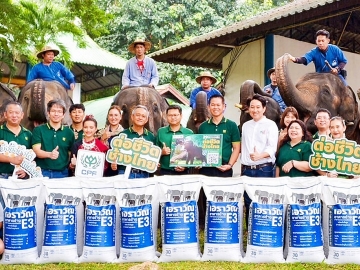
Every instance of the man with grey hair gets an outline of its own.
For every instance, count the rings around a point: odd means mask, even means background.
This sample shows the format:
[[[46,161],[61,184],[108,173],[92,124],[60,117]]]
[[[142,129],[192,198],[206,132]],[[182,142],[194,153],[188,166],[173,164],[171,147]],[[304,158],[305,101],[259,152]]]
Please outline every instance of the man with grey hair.
[[[20,103],[12,101],[6,105],[4,115],[6,122],[0,126],[0,140],[3,140],[9,143],[9,142],[13,141],[20,145],[26,146],[26,149],[31,149],[31,141],[32,133],[28,130],[20,125],[20,123],[23,118],[24,114]],[[0,154],[0,178],[4,178],[7,179],[8,177],[13,175],[14,167],[12,164],[16,165],[20,165],[25,157],[21,156],[11,156],[3,154]],[[24,170],[17,170],[16,174],[18,178],[25,178],[26,174]]]
[[[146,123],[148,122],[149,114],[148,108],[142,105],[138,105],[132,110],[131,118],[132,126],[124,130],[119,134],[126,134],[129,139],[139,138],[143,138],[144,140],[149,141],[155,144],[156,140],[154,135],[150,131],[145,128]],[[129,179],[140,178],[147,178],[150,176],[148,172],[137,169],[131,169],[130,176],[129,174]],[[125,174],[125,166],[121,165],[118,165],[114,163],[111,166],[112,170],[118,170],[118,174]]]
[[[66,106],[63,100],[59,99],[55,99],[48,102],[47,107],[48,119],[49,119],[48,123],[38,126],[33,130],[32,147],[36,155],[36,163],[42,170],[43,177],[56,178],[63,178],[68,176],[68,167],[71,148],[75,141],[74,134],[70,128],[62,124],[66,109]]]

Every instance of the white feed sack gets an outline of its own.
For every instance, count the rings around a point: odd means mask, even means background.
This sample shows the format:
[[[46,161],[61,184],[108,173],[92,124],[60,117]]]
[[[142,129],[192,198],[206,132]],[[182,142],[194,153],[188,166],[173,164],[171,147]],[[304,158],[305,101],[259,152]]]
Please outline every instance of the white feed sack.
[[[286,195],[288,203],[287,220],[286,245],[285,248],[286,262],[298,262],[315,263],[322,262],[325,258],[323,247],[323,239],[321,209],[321,201],[322,187],[320,177],[298,177],[294,178],[289,178],[286,189]]]
[[[158,212],[159,206],[157,182],[153,179],[146,178],[146,179],[127,180],[115,181],[114,185],[116,193],[116,197],[120,210],[119,216],[120,230],[120,249],[119,262],[136,262],[155,261],[157,260],[156,251],[156,245]]]
[[[323,188],[323,194],[326,214],[323,219],[324,227],[327,227],[328,237],[327,245],[329,246],[329,253],[326,262],[330,264],[336,264],[353,263],[360,264],[360,183],[360,179],[346,179],[322,178]]]
[[[287,178],[252,178],[243,176],[242,178],[244,182],[246,191],[252,201],[250,207],[248,237],[246,255],[243,262],[250,263],[258,263],[275,262],[280,263],[284,262],[283,254],[284,234],[285,200],[285,190]]]
[[[24,181],[25,180],[0,179],[1,191],[5,204],[3,225],[5,250],[2,256],[1,263],[4,264],[25,264],[36,263],[39,254],[38,251],[38,247],[40,240],[39,236],[42,232],[41,229],[43,226],[42,222],[43,218],[43,202],[40,197],[42,186],[41,181],[31,179]]]
[[[78,262],[78,256],[82,254],[84,216],[83,197],[81,185],[81,182],[74,177],[69,178],[46,180],[43,181],[45,189],[46,203],[45,210],[43,242],[41,254],[39,259],[39,263],[74,262]]]
[[[165,176],[157,178],[159,180],[160,194],[161,218],[162,252],[158,262],[183,261],[197,261],[201,259],[201,255],[199,249],[199,242],[198,211],[197,202],[201,186],[200,180],[201,176]]]
[[[240,261],[242,257],[242,236],[243,204],[243,196],[244,188],[242,178],[230,178],[204,177],[202,180],[202,185],[207,199],[206,208],[205,230],[204,235],[204,250],[202,258],[202,261]]]
[[[91,180],[87,179],[83,179],[81,183],[83,190],[83,195],[86,207],[85,208],[84,235],[84,242],[83,253],[78,262],[113,262],[117,259],[116,250],[116,226],[117,216],[116,197],[113,179],[101,178]]]

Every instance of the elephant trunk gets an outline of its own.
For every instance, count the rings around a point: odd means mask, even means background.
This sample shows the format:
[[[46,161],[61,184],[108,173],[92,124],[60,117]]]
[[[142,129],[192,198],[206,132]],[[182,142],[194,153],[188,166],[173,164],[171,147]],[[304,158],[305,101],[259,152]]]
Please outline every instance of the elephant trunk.
[[[307,112],[308,110],[304,106],[304,102],[306,93],[301,93],[295,86],[290,77],[288,67],[288,61],[291,61],[288,53],[284,54],[284,55],[277,59],[276,64],[275,72],[277,80],[278,87],[281,95],[285,103],[289,106],[294,106],[300,112]]]
[[[35,81],[31,89],[31,101],[32,101],[30,105],[28,118],[32,121],[41,122],[46,122],[47,120],[45,114],[46,110],[45,105],[45,86],[43,81],[41,80],[35,80]]]
[[[147,107],[149,112],[149,115],[147,124],[145,126],[147,129],[154,132],[155,131],[154,122],[154,113],[149,104],[149,100],[148,98],[150,94],[149,92],[149,88],[145,87],[139,87],[137,90],[137,97],[138,101],[137,104]]]
[[[196,96],[196,101],[195,116],[194,118],[195,122],[200,123],[201,123],[209,119],[210,117],[207,105],[207,96],[206,92],[202,91],[200,91]]]

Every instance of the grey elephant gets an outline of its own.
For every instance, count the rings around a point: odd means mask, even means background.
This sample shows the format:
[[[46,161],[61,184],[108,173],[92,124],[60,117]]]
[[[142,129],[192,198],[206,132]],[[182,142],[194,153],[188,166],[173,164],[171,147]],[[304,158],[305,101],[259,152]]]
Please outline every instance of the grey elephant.
[[[194,133],[198,133],[198,130],[201,123],[208,120],[211,116],[207,105],[207,96],[206,92],[202,91],[200,91],[196,96],[196,108],[192,110],[192,111],[187,123],[187,128],[191,129]]]
[[[317,203],[315,202],[320,202],[321,194],[319,193],[313,194],[315,193],[312,193],[306,196],[307,202],[308,204]]]
[[[258,197],[258,200],[257,201],[262,204],[268,204],[269,202],[270,196],[268,195],[272,195],[269,192],[260,190],[256,190],[254,194],[254,195]]]
[[[8,194],[7,197],[8,205],[11,207],[16,207],[20,206],[19,203],[20,199],[20,195],[16,194]]]
[[[156,135],[159,128],[167,125],[166,112],[168,105],[166,99],[161,96],[158,91],[153,88],[149,87],[132,87],[121,90],[115,98],[113,104],[120,106],[123,113],[122,114],[121,124],[125,130],[132,125],[131,115],[133,110],[135,106],[140,105],[147,107],[149,114],[149,119],[145,127],[149,130]]]
[[[274,204],[282,204],[284,201],[284,195],[276,194],[271,194],[271,203]]]
[[[347,138],[352,139],[348,135],[352,134],[359,120],[358,101],[356,94],[350,87],[346,87],[339,77],[330,73],[309,73],[300,78],[295,85],[289,76],[288,63],[290,60],[289,54],[285,54],[277,59],[275,72],[280,93],[287,106],[292,106],[296,108],[299,114],[300,119],[304,121],[308,129],[311,133],[315,133],[317,129],[314,122],[318,108],[325,108],[329,110],[332,116],[340,115],[345,120],[347,125],[346,134]]]
[[[126,193],[124,194],[123,195],[122,200],[122,204],[125,206],[135,206],[136,204],[136,195],[133,193]]]
[[[169,189],[166,194],[167,194],[167,197],[169,201],[176,202],[180,202],[181,200],[181,195],[182,195],[180,190],[171,190]]]
[[[144,205],[146,201],[145,198],[146,195],[144,194],[140,194],[142,195],[136,195],[136,204],[137,206]]]
[[[183,202],[193,200],[195,199],[195,191],[183,191],[181,192],[182,194],[182,201],[185,201]]]
[[[61,99],[65,102],[66,106],[65,114],[62,123],[70,126],[72,122],[69,113],[69,108],[73,103],[72,99],[68,95],[67,91],[58,81],[53,81],[33,80],[24,86],[21,91],[18,100],[22,107],[23,108],[24,116],[21,123],[24,127],[30,130],[33,130],[33,128],[48,121],[47,104],[50,100],[55,99]]]
[[[211,190],[210,194],[212,195],[212,201],[217,202],[223,202],[224,200],[224,191],[220,190]]]
[[[350,194],[348,194],[347,197],[347,202],[350,204],[356,204],[360,201],[358,199],[360,195]]]
[[[304,194],[292,193],[291,197],[294,203],[302,205],[305,205],[306,203],[306,196]]]
[[[333,194],[334,198],[336,203],[341,204],[342,204],[346,205],[347,203],[347,195],[345,193],[334,191]]]

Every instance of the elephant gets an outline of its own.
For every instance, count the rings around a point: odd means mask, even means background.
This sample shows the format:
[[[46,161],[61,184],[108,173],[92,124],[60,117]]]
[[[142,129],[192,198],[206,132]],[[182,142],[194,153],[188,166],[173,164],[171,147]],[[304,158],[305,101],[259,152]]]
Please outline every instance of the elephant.
[[[19,203],[20,199],[20,195],[16,194],[8,194],[7,197],[8,205],[11,207],[16,207],[20,206]]]
[[[131,87],[122,90],[118,93],[114,100],[113,105],[118,105],[122,110],[122,118],[120,123],[125,129],[129,128],[132,124],[131,119],[131,115],[133,110],[135,106],[140,105],[147,107],[149,114],[149,118],[148,122],[145,127],[149,130],[156,136],[158,129],[163,126],[167,125],[166,114],[166,109],[168,108],[168,104],[165,98],[161,97],[161,96],[154,88],[148,87]]]
[[[282,204],[284,200],[284,195],[276,194],[271,194],[271,203],[274,204]]]
[[[308,204],[317,203],[315,202],[320,202],[321,194],[319,193],[313,194],[315,193],[312,193],[306,196],[307,202]]]
[[[256,190],[254,194],[256,196],[258,196],[258,200],[257,201],[262,204],[268,204],[269,202],[269,201],[271,194],[270,195],[267,191],[257,190]]]
[[[292,106],[296,108],[299,114],[300,119],[304,121],[308,129],[311,133],[315,133],[317,129],[314,122],[318,108],[325,108],[329,110],[332,116],[341,116],[347,124],[346,135],[351,134],[356,127],[355,123],[358,123],[359,118],[358,103],[358,99],[356,94],[350,87],[346,87],[339,76],[329,73],[309,73],[300,78],[295,86],[289,75],[288,66],[289,54],[285,54],[276,60],[276,65],[275,72],[280,93],[284,101],[288,106]]]
[[[281,115],[281,110],[279,105],[271,96],[271,95],[263,91],[259,85],[255,81],[249,80],[245,80],[240,87],[240,103],[234,105],[241,110],[239,130],[241,131],[243,124],[247,121],[252,119],[250,115],[249,115],[247,103],[248,99],[250,99],[256,94],[262,95],[267,101],[266,108],[264,115],[269,119],[273,120],[277,125],[279,127]]]
[[[210,113],[208,109],[207,102],[207,95],[205,91],[200,91],[196,96],[196,108],[192,110],[192,111],[187,123],[187,128],[191,129],[194,133],[198,133],[198,131],[200,124],[209,119],[211,118]]]
[[[187,154],[186,164],[192,165],[193,164],[195,159],[198,161],[199,159],[202,163],[206,163],[206,157],[203,153],[202,147],[198,146],[193,144],[193,141],[186,141],[184,146],[185,150],[186,148]]]
[[[69,113],[69,107],[73,104],[72,99],[68,96],[67,91],[59,82],[55,81],[45,81],[37,79],[30,82],[23,87],[19,95],[19,99],[18,100],[22,107],[24,112],[24,116],[21,125],[30,130],[39,125],[47,122],[48,118],[47,111],[47,103],[51,100],[58,98],[63,100],[66,105],[65,115],[62,123],[70,126],[72,122]]]
[[[304,194],[292,193],[291,197],[294,203],[296,204],[305,205],[306,203],[306,198]]]
[[[122,198],[122,202],[124,206],[135,206],[136,202],[136,195],[132,193],[125,193]]]
[[[179,202],[181,201],[181,197],[182,193],[180,190],[171,190],[169,189],[166,194],[167,194],[167,197],[169,201],[174,202]]]
[[[358,204],[359,200],[358,201],[359,195],[349,194],[347,196],[347,200],[349,204]]]
[[[195,191],[183,191],[181,192],[182,194],[182,201],[185,201],[183,202],[193,200],[195,199]]]
[[[0,83],[0,105],[1,103],[0,110],[0,124],[3,124],[5,121],[4,114],[6,106],[9,102],[17,100],[15,95],[12,90],[7,87],[6,84]]]
[[[213,200],[215,202],[223,202],[224,200],[224,191],[220,190],[211,190],[210,194],[213,195],[212,201]]]
[[[345,193],[334,191],[333,194],[335,201],[338,204],[342,204],[346,205],[347,203],[347,195]]]

